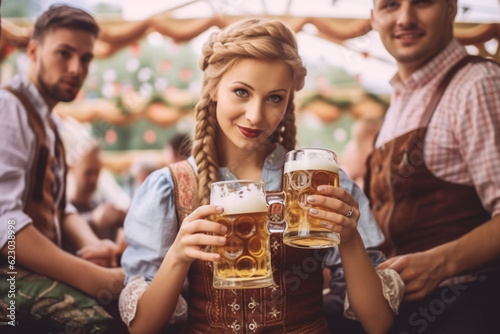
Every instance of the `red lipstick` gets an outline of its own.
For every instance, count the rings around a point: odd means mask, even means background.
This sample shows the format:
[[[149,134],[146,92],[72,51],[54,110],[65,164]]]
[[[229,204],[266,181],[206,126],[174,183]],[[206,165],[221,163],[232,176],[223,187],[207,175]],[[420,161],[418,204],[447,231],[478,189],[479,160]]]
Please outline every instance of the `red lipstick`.
[[[239,126],[238,127],[239,129],[244,136],[248,138],[255,138],[259,136],[262,132],[262,130],[247,128]]]

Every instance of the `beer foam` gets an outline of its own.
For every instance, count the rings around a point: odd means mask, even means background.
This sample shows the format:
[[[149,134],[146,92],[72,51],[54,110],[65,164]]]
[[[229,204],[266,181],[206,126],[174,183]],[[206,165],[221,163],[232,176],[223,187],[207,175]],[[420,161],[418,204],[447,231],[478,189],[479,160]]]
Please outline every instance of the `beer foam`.
[[[303,160],[286,161],[284,168],[284,173],[289,173],[298,170],[323,170],[330,171],[335,173],[339,173],[339,168],[336,162],[323,159],[307,159]]]
[[[268,212],[267,204],[260,191],[252,188],[249,192],[247,188],[246,190],[238,193],[231,193],[220,197],[218,193],[211,197],[211,203],[209,204],[222,206],[224,209],[223,215],[236,214],[247,213],[262,212]]]

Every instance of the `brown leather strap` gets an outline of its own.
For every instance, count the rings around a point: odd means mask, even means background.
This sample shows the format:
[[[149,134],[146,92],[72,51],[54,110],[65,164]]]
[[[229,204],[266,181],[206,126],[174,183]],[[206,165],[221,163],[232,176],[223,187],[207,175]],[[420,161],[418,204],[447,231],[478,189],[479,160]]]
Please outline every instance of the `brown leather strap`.
[[[30,187],[33,187],[32,192],[34,200],[41,201],[43,197],[43,187],[45,167],[48,162],[49,150],[45,145],[46,141],[46,134],[43,121],[41,117],[30,100],[21,92],[9,86],[5,86],[4,89],[12,93],[23,105],[28,115],[28,121],[35,135],[35,147],[40,147],[39,151],[35,152],[34,163],[33,165],[36,169],[36,173],[31,175],[36,175],[35,179],[30,181]],[[65,188],[65,183],[67,172],[67,168],[65,158],[65,149],[56,126],[52,119],[49,119],[49,125],[52,129],[55,136],[55,156],[58,163],[63,170],[63,177],[60,181],[61,183],[60,187]],[[65,191],[63,191],[59,207],[63,211],[66,204]]]
[[[198,204],[197,195],[197,178],[195,172],[190,164],[186,159],[169,165],[174,183],[174,187],[176,207],[178,222],[178,227],[180,227],[185,217],[197,208]]]
[[[66,206],[66,184],[67,174],[68,168],[66,162],[66,155],[64,145],[61,138],[54,121],[50,119],[49,123],[54,132],[55,138],[55,154],[56,160],[59,165],[58,168],[62,169],[63,173],[63,178],[59,181],[61,182],[60,186],[63,190],[59,207],[63,213]]]
[[[470,63],[476,63],[489,61],[498,64],[490,59],[484,58],[479,56],[467,55],[452,67],[450,68],[434,93],[421,120],[421,126],[427,126],[429,123],[436,108],[441,100],[443,95],[450,82],[457,72],[466,65]]]
[[[26,175],[30,175],[26,185],[27,191],[26,199],[23,204],[23,210],[28,216],[32,218],[34,226],[50,240],[59,245],[61,244],[60,235],[60,231],[57,222],[63,222],[65,203],[65,180],[67,168],[65,162],[64,148],[54,123],[50,117],[45,122],[26,94],[11,87],[5,87],[4,89],[12,93],[22,104],[24,108],[23,112],[26,114],[29,126],[34,135],[33,148],[33,158],[31,166],[27,166]],[[47,141],[46,122],[52,129],[55,137],[54,150],[55,154],[51,155],[51,151],[47,145]],[[58,207],[55,207],[55,203],[58,203]]]
[[[1,88],[6,90],[13,94],[22,104],[25,108],[28,114],[28,120],[31,126],[36,133],[41,135],[40,137],[36,136],[37,138],[41,138],[43,140],[42,143],[45,143],[46,137],[45,129],[44,128],[42,119],[31,102],[24,94],[13,88],[9,86],[6,86]],[[36,121],[32,121],[33,118]]]
[[[43,186],[45,173],[45,169],[50,153],[49,149],[45,146],[46,140],[46,134],[43,121],[41,117],[29,99],[24,94],[9,86],[1,87],[13,94],[23,105],[27,113],[28,122],[34,133],[35,140],[34,147],[39,149],[35,151],[32,168],[35,168],[35,172],[30,174],[35,176],[34,178],[30,179],[29,192],[33,196],[33,200],[40,202],[43,198]]]

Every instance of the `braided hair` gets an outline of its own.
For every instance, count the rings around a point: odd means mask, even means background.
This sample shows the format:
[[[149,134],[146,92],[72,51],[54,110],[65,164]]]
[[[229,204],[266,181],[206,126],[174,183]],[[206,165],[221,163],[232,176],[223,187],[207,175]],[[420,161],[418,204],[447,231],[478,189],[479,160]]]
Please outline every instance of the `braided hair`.
[[[200,204],[208,204],[211,184],[219,180],[219,167],[216,148],[217,138],[216,104],[213,100],[219,83],[223,75],[227,72],[241,59],[254,59],[270,61],[278,60],[284,62],[289,66],[293,76],[293,90],[290,95],[285,114],[280,124],[270,139],[273,143],[279,143],[289,150],[294,149],[296,144],[296,135],[294,93],[303,87],[306,70],[299,55],[296,40],[291,30],[279,20],[269,19],[250,18],[234,23],[222,30],[211,34],[203,46],[199,65],[203,72],[203,79],[201,97],[195,108],[196,112],[196,126],[192,152],[198,168],[198,197]]]

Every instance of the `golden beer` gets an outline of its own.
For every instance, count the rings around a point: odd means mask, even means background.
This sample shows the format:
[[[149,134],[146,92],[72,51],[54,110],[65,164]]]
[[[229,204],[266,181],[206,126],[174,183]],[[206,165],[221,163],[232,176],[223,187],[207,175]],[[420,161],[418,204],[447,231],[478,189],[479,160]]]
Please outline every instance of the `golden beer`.
[[[211,203],[224,207],[223,215],[211,216],[211,220],[224,225],[229,229],[226,235],[226,245],[213,247],[213,252],[220,254],[220,260],[214,263],[214,272],[213,287],[222,289],[249,288],[267,287],[274,284],[272,273],[269,241],[268,220],[268,213],[263,183],[261,189],[249,187],[245,192],[238,192],[236,196],[230,196],[231,192],[226,192],[218,198],[211,197]]]
[[[333,247],[340,243],[340,238],[339,234],[321,226],[321,220],[307,214],[311,208],[324,209],[310,205],[307,201],[308,196],[318,194],[317,187],[321,185],[326,185],[339,186],[339,169],[335,160],[321,159],[304,159],[302,160],[290,160],[285,162],[283,181],[283,189],[285,192],[285,219],[287,223],[283,238],[285,244],[295,247],[304,248],[318,248]]]

